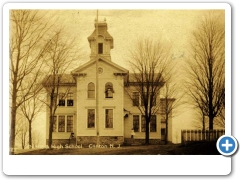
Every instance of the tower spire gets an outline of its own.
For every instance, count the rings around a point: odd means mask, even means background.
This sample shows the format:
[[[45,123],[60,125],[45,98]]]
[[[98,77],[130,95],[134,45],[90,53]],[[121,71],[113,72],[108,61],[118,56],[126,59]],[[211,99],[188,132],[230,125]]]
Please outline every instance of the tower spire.
[[[96,60],[96,56],[98,55],[98,58],[103,58],[103,59],[111,61],[111,55],[110,53],[113,48],[113,37],[109,34],[107,25],[106,18],[102,21],[99,20],[99,13],[97,9],[95,20],[94,23],[95,28],[93,32],[88,38],[89,44],[91,49],[90,60]]]

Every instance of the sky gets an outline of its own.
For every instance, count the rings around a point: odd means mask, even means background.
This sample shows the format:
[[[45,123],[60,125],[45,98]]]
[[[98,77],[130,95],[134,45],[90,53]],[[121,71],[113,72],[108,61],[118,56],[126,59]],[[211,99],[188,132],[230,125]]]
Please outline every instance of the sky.
[[[108,31],[114,39],[114,47],[111,51],[112,61],[128,69],[129,54],[129,50],[133,49],[138,39],[147,38],[157,39],[158,38],[168,42],[172,45],[172,53],[175,58],[174,61],[182,60],[178,57],[187,52],[188,44],[190,39],[190,35],[193,30],[197,28],[197,24],[206,12],[205,10],[106,10],[100,9],[98,11],[99,17],[99,21],[103,21],[105,18],[108,25]],[[80,64],[89,61],[90,49],[87,37],[90,36],[94,29],[94,21],[96,17],[96,10],[59,10],[50,12],[58,19],[54,26],[59,27],[63,27],[69,37],[75,39],[78,46],[82,48],[82,56],[79,61]],[[214,13],[224,15],[224,12],[216,12]]]

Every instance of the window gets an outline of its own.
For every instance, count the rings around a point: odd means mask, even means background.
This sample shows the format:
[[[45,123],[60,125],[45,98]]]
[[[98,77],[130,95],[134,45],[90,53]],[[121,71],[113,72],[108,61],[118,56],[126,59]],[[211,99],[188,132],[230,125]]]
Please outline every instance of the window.
[[[161,140],[165,140],[166,134],[166,128],[161,128]]]
[[[73,132],[73,116],[67,116],[67,132]]]
[[[54,116],[53,121],[53,132],[56,132],[57,130],[57,118],[58,117]]]
[[[141,121],[141,132],[145,132],[146,130],[146,121],[144,116],[142,116]]]
[[[103,54],[103,43],[98,43],[98,54]]]
[[[152,106],[156,106],[156,94],[152,93],[150,93],[150,98],[152,98]]]
[[[166,121],[165,114],[161,114],[161,123],[166,123]]]
[[[152,132],[156,132],[156,115],[152,115],[150,122],[150,124],[149,131]],[[146,130],[146,120],[144,116],[142,116],[141,123],[141,132],[145,132]]]
[[[93,84],[92,82],[88,84],[88,98],[95,98],[95,87],[94,82]]]
[[[68,93],[67,96],[67,106],[73,106],[73,93]]]
[[[58,132],[65,132],[65,116],[59,116],[58,119]]]
[[[113,128],[113,109],[105,109],[105,127],[108,128]]]
[[[165,136],[165,131],[166,129],[165,128],[161,128],[161,136]]]
[[[137,92],[133,92],[132,94],[133,106],[139,106],[139,93]]]
[[[64,98],[65,94],[64,93],[60,93],[59,96],[59,106],[65,106],[65,96]]]
[[[134,132],[139,132],[139,115],[133,115],[133,126]]]
[[[156,115],[152,115],[150,123],[150,132],[156,132]]]
[[[160,109],[161,121],[162,123],[166,123],[166,103],[165,99],[163,99],[165,100],[161,99],[160,104]]]
[[[141,96],[141,106],[144,106],[144,101],[148,99],[147,94],[145,91]]]
[[[107,84],[106,82],[105,89],[105,98],[113,98],[113,92],[114,94],[113,87],[112,83],[108,82]]]
[[[165,114],[166,105],[166,101],[161,99],[160,106],[160,112],[161,114]]]
[[[88,109],[88,113],[87,111],[88,115],[87,113],[88,117],[87,126],[89,128],[94,128],[95,126],[95,109]]]
[[[144,92],[141,98],[141,106],[144,106],[144,101],[147,101],[149,106],[150,105],[150,101],[152,98],[152,106],[156,106],[156,95],[150,92],[148,95],[147,92]]]

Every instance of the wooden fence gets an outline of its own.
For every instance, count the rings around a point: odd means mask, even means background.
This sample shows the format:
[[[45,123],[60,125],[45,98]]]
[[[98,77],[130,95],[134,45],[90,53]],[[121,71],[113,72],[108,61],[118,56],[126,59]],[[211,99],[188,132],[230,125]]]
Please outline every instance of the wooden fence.
[[[225,130],[221,129],[218,129],[214,130],[204,130],[206,131],[200,130],[181,130],[181,138],[183,144],[183,142],[196,141],[215,141],[221,136],[225,134]]]

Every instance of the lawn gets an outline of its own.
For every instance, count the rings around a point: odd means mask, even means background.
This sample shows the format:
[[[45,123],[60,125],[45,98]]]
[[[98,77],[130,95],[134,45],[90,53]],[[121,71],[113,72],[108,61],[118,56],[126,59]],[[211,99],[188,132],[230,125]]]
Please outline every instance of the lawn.
[[[26,150],[19,152],[17,150],[16,154],[21,155],[220,155],[216,147],[216,142],[196,142],[192,143],[189,143],[185,145],[180,144],[166,145],[151,145],[145,146],[147,145],[135,146],[122,146],[119,148],[116,147],[112,148],[91,148],[87,147],[79,148],[62,148],[46,149]]]

